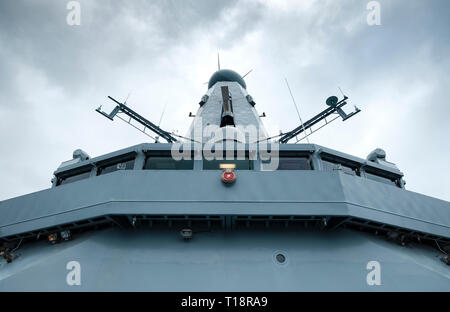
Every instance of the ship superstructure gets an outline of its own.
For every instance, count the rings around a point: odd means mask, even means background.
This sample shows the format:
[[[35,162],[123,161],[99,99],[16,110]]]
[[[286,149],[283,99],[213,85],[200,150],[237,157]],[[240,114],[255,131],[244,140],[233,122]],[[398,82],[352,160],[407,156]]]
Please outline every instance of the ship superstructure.
[[[71,160],[62,163],[55,172],[50,189],[0,202],[0,237],[4,259],[0,267],[0,290],[51,290],[74,291],[99,290],[237,291],[324,290],[450,290],[449,246],[450,242],[450,203],[406,190],[403,174],[394,163],[388,161],[384,150],[376,149],[363,159],[314,144],[289,144],[290,140],[307,137],[320,122],[341,118],[345,120],[359,113],[359,108],[349,114],[342,111],[349,98],[329,97],[326,109],[291,131],[270,138],[264,129],[253,98],[247,91],[246,83],[240,75],[230,70],[219,70],[210,79],[207,92],[201,99],[191,127],[184,137],[163,130],[124,104],[116,101],[117,106],[110,114],[97,110],[110,119],[123,115],[143,126],[142,131],[154,131],[156,143],[145,143],[93,158],[81,150],[75,151]],[[381,267],[381,282],[371,283],[368,276],[374,262]],[[70,274],[78,265],[82,269],[78,280]]]

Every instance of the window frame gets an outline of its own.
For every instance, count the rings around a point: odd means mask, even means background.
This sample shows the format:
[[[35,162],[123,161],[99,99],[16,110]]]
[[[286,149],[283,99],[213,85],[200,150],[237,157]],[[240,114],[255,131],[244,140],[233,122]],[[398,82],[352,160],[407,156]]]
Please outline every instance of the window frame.
[[[142,170],[153,170],[151,171],[164,170],[185,171],[194,170],[195,165],[194,164],[195,159],[194,158],[194,152],[192,152],[190,160],[182,159],[178,161],[174,159],[173,158],[171,154],[171,150],[160,150],[156,151],[153,150],[149,151],[144,151],[145,157],[143,165]],[[160,169],[146,168],[147,167],[147,163],[152,157],[157,158],[167,158],[165,157],[172,159],[175,163],[179,163],[184,161],[191,162],[192,162],[192,166],[193,167],[189,166],[191,168],[187,169],[183,169],[171,168]]]
[[[249,169],[240,169],[236,166],[235,170],[244,171],[254,171],[255,169],[255,161],[254,159],[250,159],[250,154],[249,150],[245,150],[242,149],[238,150],[234,150],[233,157],[235,158],[231,159],[226,159],[227,155],[227,151],[225,150],[224,150],[222,155],[222,159],[218,159],[208,160],[205,159],[204,155],[202,155],[202,161],[201,170],[207,171],[222,170],[220,167],[216,169],[206,169],[205,166],[205,162],[216,162],[231,163],[239,161],[248,161],[249,163]],[[242,154],[243,151],[244,153],[244,159],[237,159],[238,155],[238,154]]]
[[[320,159],[322,166],[322,171],[326,171],[328,172],[336,170],[339,170],[337,166],[341,166],[342,173],[343,172],[347,174],[356,176],[361,177],[361,164],[339,157],[331,157],[327,155],[321,155]],[[333,164],[337,167],[336,168],[332,170],[325,169],[325,164]],[[352,171],[347,171],[350,170]]]
[[[118,171],[120,171],[125,170],[123,171],[133,170],[136,162],[136,158],[135,156],[132,156],[121,159],[116,159],[113,161],[108,161],[96,166],[97,168],[96,172],[96,176],[99,176],[104,175]],[[102,171],[106,168],[123,163],[127,163],[129,162],[132,161],[132,167],[128,169],[127,168],[123,169],[118,169],[118,168],[112,171],[104,173]]]
[[[89,166],[83,166],[57,174],[56,177],[56,187],[76,182],[90,178],[93,166],[91,165],[87,165]],[[80,176],[81,176],[83,175],[84,176],[80,178],[73,181],[64,182],[68,179]]]

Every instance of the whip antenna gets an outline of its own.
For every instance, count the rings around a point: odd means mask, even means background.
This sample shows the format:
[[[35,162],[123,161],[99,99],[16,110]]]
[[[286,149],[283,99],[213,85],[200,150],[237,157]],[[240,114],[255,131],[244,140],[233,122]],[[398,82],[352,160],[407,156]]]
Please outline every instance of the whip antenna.
[[[218,61],[218,70],[220,71],[221,70],[220,65],[220,56],[218,51],[217,55]]]
[[[287,78],[285,78],[285,81],[287,86],[293,102],[297,112],[298,117],[303,128],[303,131],[305,131],[305,128],[302,120],[300,115],[298,107],[296,103],[293,95],[288,82]],[[308,144],[310,143],[308,137],[306,137]]]
[[[251,70],[246,73],[246,74],[241,77],[244,78],[248,75],[254,70],[252,68]]]

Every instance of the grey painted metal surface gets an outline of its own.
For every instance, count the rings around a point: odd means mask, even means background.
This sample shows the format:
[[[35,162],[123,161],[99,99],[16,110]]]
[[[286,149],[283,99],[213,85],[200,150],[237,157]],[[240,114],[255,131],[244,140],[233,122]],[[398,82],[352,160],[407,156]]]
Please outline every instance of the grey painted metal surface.
[[[0,237],[3,237],[85,219],[114,214],[158,214],[247,215],[326,215],[351,216],[371,220],[446,237],[450,237],[450,224],[449,203],[394,187],[336,172],[316,172],[312,171],[288,172],[238,172],[238,181],[230,188],[224,187],[216,171],[191,172],[187,171],[120,171],[106,175],[80,181],[2,202],[0,206]]]
[[[197,132],[201,137],[203,134],[203,142],[207,142],[209,140],[209,136],[205,135],[205,128],[211,125],[220,126],[221,122],[222,98],[221,87],[225,86],[228,87],[232,98],[232,104],[235,122],[235,125],[244,127],[253,126],[259,130],[258,137],[255,141],[267,138],[267,134],[260,118],[256,110],[248,101],[247,97],[248,93],[238,82],[232,81],[228,82],[217,82],[208,90],[207,94],[209,98],[205,104],[201,106],[197,112],[187,135],[189,137],[195,137]],[[228,127],[227,130],[231,132],[235,127]]]
[[[439,259],[437,251],[416,245],[402,247],[378,237],[345,230],[336,232],[302,231],[245,231],[196,233],[191,241],[184,242],[177,232],[113,229],[84,234],[72,241],[52,246],[44,241],[24,247],[19,258],[11,264],[0,263],[0,291],[30,290],[35,291],[94,291],[98,290],[113,291],[450,291],[450,269]],[[379,261],[381,268],[381,286],[369,286],[366,281],[368,271],[367,264],[371,261]],[[66,264],[76,260],[80,265],[81,286],[70,286],[65,282],[68,272]],[[280,253],[287,259],[284,264],[277,263],[275,256]]]
[[[48,291],[136,290],[169,291],[346,291],[394,291],[399,290],[450,291],[450,269],[441,259],[440,251],[425,244],[410,243],[406,248],[377,236],[378,231],[408,236],[418,242],[424,239],[438,244],[450,242],[450,203],[405,190],[403,173],[393,164],[386,161],[384,151],[376,151],[366,160],[313,144],[284,144],[279,147],[281,155],[307,155],[313,170],[263,171],[261,156],[253,161],[253,170],[237,170],[237,181],[232,185],[224,185],[220,178],[221,170],[202,170],[202,160],[194,160],[193,170],[143,170],[147,155],[171,151],[172,144],[139,144],[99,157],[66,161],[56,170],[52,188],[0,202],[0,240],[17,243],[19,255],[11,264],[0,259],[0,291],[29,290]],[[262,130],[259,139],[267,138],[253,101],[239,76],[221,81],[216,75],[201,103],[188,136],[199,130],[201,134],[207,125],[221,125],[222,86],[229,87],[235,125],[254,126]],[[67,229],[86,230],[82,233],[76,232],[72,240],[53,245],[38,239]],[[66,264],[76,260],[81,266],[81,286],[69,286],[66,280],[68,272]],[[367,264],[376,260],[381,266],[381,286],[369,286],[367,282]],[[99,167],[129,158],[135,159],[128,169],[99,175]],[[84,179],[60,186],[61,176],[84,172]],[[179,232],[186,223],[194,232],[193,240],[183,241]],[[393,180],[394,184],[388,184],[370,179],[370,174],[379,174]],[[330,170],[325,166],[330,159],[340,165]],[[248,151],[252,142],[233,146]],[[354,166],[355,171],[343,170],[342,165]],[[280,253],[285,263],[276,261]],[[204,146],[188,143],[194,149]],[[361,232],[370,230],[371,234]],[[201,118],[202,124],[196,123]]]
[[[450,237],[450,203],[360,177],[349,175],[340,171],[238,171],[238,181],[231,187],[225,187],[221,181],[219,171],[188,170],[184,171],[146,170],[141,169],[126,171],[120,171],[75,182],[65,185],[0,202],[0,238],[73,222],[109,215],[137,214],[152,215],[156,214],[245,215],[286,215],[347,216],[376,221],[390,225],[444,237]],[[142,144],[108,156],[112,158],[132,152],[139,154],[144,150],[161,150],[170,148],[170,144]],[[299,150],[324,152],[345,158],[345,154],[312,145],[287,146],[282,150]],[[70,166],[65,170],[73,170],[78,166],[91,166],[95,171],[95,164],[105,161],[108,157],[100,157],[85,161],[83,165],[78,164]],[[370,166],[402,175],[398,170],[373,163]],[[367,166],[367,161],[356,158],[348,158]]]

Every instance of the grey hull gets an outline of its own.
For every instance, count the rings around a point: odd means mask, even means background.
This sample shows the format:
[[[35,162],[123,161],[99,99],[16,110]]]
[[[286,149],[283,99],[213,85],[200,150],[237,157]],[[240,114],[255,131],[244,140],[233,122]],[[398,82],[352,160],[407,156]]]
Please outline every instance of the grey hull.
[[[20,257],[10,264],[2,263],[0,270],[0,291],[7,291],[450,291],[450,270],[441,260],[438,251],[415,243],[405,247],[373,235],[345,229],[336,231],[292,230],[251,230],[219,231],[196,233],[191,241],[183,241],[177,231],[129,229],[112,228],[95,232],[84,233],[72,241],[51,245],[44,241],[22,247]],[[366,280],[368,273],[367,264],[372,261],[379,261],[381,271],[381,286],[369,286]],[[65,266],[72,261],[77,261],[80,265],[81,286],[68,286],[66,279],[70,271]],[[285,255],[285,261],[282,265],[276,258],[277,253]]]

